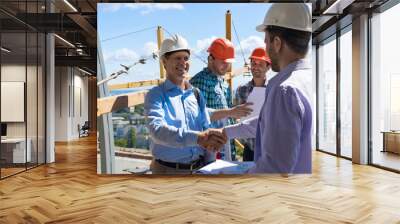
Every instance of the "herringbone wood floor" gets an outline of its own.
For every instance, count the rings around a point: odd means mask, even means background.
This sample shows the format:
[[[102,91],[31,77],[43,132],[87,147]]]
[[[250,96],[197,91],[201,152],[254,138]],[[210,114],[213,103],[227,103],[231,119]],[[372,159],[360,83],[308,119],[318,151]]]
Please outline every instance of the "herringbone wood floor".
[[[100,176],[96,175],[96,143],[94,137],[67,144],[58,144],[56,151],[56,163],[40,167],[7,179],[0,181],[0,223],[173,223],[349,223],[400,223],[400,175],[367,166],[352,165],[350,161],[315,152],[313,156],[313,175],[292,176],[288,178],[277,176],[191,177],[166,177]]]

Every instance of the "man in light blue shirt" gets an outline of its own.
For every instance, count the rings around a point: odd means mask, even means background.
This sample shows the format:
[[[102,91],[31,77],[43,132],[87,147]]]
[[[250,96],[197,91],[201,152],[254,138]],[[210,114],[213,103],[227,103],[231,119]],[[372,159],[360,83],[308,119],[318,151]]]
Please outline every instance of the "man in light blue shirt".
[[[199,91],[193,88],[187,80],[187,75],[190,65],[189,63],[190,53],[186,40],[182,37],[176,35],[169,39],[165,39],[162,44],[160,52],[160,56],[166,71],[166,78],[165,82],[151,89],[146,96],[145,103],[145,112],[148,119],[148,125],[152,142],[150,146],[153,156],[153,160],[150,166],[153,174],[189,174],[193,171],[205,165],[207,161],[207,155],[212,153],[222,147],[226,140],[224,136],[217,132],[212,136],[213,130],[207,130],[210,124],[210,118],[206,108],[205,101]]]
[[[265,32],[266,49],[271,59],[271,69],[279,73],[268,82],[265,94],[265,100],[259,117],[231,126],[226,127],[222,130],[228,138],[247,137],[256,137],[256,144],[254,157],[255,165],[248,173],[278,173],[282,174],[297,173],[311,173],[311,132],[312,124],[311,93],[308,85],[312,76],[311,68],[304,59],[309,47],[309,43],[311,36],[311,16],[310,9],[303,3],[278,3],[272,5],[265,17],[263,24],[257,26],[257,31]]]

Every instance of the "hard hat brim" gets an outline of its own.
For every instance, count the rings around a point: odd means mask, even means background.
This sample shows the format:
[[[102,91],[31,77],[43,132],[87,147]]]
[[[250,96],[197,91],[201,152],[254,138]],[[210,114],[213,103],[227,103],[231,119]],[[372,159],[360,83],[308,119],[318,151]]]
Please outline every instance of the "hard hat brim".
[[[261,25],[256,26],[256,31],[261,32],[265,32],[267,26],[263,24],[259,24]]]
[[[296,27],[292,27],[286,26],[274,25],[276,26],[285,28],[290,29],[301,31],[308,32],[312,32],[312,27],[309,27],[302,29]],[[267,25],[263,24],[256,26],[256,31],[261,32],[265,32],[267,27]]]
[[[224,59],[223,61],[227,63],[231,63],[235,62],[235,59],[233,58],[229,58],[231,59]]]
[[[181,51],[186,51],[190,54],[188,55],[191,55],[191,50],[186,48],[182,48],[184,49],[178,49],[165,52],[164,51],[162,55],[159,56],[161,57],[165,55],[167,53],[175,53]]]
[[[263,57],[252,56],[248,58],[252,59],[261,60],[268,62],[270,65],[271,63],[272,62],[264,57]]]

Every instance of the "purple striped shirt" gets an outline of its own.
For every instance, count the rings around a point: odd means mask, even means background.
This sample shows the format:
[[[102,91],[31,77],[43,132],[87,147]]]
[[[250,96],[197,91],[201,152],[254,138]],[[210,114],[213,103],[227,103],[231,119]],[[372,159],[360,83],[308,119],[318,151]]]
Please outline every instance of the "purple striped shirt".
[[[225,128],[228,138],[255,137],[256,141],[254,160],[256,164],[248,173],[311,173],[311,138],[312,124],[311,93],[309,84],[312,77],[312,71],[310,65],[303,60],[299,60],[290,64],[269,81],[266,90],[266,96],[262,109],[258,118],[251,119]]]

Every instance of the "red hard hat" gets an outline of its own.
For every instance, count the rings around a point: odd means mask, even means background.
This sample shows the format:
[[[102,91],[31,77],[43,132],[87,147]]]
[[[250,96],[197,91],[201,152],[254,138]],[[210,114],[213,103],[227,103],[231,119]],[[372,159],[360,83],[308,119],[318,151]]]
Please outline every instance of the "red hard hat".
[[[211,54],[216,58],[224,61],[225,62],[230,62],[228,63],[234,62],[235,53],[234,52],[234,47],[232,43],[228,40],[224,38],[218,38],[214,40],[210,46],[207,51]]]
[[[263,48],[257,48],[255,49],[254,49],[250,57],[248,58],[253,59],[255,59],[267,61],[270,65],[271,64],[271,60],[267,54],[265,49]]]

